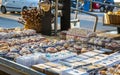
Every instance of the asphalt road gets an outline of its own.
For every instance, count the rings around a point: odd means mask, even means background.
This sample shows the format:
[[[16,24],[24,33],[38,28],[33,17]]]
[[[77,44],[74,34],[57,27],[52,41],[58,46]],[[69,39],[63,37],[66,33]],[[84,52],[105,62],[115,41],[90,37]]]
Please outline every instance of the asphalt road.
[[[0,27],[7,28],[12,28],[19,27],[23,27],[23,25],[19,23],[18,24],[18,19],[20,16],[20,14],[16,13],[17,14],[13,14],[9,13],[5,14],[0,13]]]
[[[93,29],[93,26],[95,21],[95,17],[89,15],[83,14],[82,13],[78,15],[78,19],[80,19],[80,26],[84,28]],[[100,12],[94,13],[96,12],[90,12],[97,15],[98,17],[97,29],[96,30],[104,31],[109,30],[116,30],[116,27],[106,26],[103,25],[103,19],[104,13],[98,13]],[[74,15],[73,13],[72,16]]]
[[[0,27],[7,28],[22,27],[23,27],[23,25],[19,23],[18,24],[18,19],[21,15],[17,13],[13,14],[9,13],[5,14],[0,13]],[[79,20],[80,18],[80,25],[83,29],[84,28],[92,29],[94,24],[95,18],[91,16],[85,14],[79,13],[78,18]],[[97,26],[97,30],[103,30],[101,31],[112,30],[116,30],[116,27],[103,26],[103,17],[104,13],[95,13],[93,14],[97,14],[99,18]],[[75,14],[73,13],[71,13],[71,19],[74,19]],[[57,22],[61,22],[60,21],[58,18],[59,21]]]

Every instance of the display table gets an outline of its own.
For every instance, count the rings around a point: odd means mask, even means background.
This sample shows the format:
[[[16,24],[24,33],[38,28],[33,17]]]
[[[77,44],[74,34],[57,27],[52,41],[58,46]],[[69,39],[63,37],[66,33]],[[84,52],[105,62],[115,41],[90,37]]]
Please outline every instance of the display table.
[[[11,75],[35,75],[33,74],[38,75],[44,75],[44,74],[39,72],[27,67],[14,62],[4,58],[0,57],[0,62],[1,60],[0,65],[0,71],[3,71],[2,74],[2,75],[6,75],[7,74],[3,74],[3,72],[8,73],[8,75],[10,74]],[[1,74],[1,73],[0,72],[0,74]]]
[[[43,35],[39,34],[36,33],[35,30],[30,29],[26,30],[27,29],[22,29],[16,28],[12,30],[1,28],[0,41],[0,71],[2,71],[11,75],[45,75],[43,74],[50,75],[57,75],[68,69],[71,69],[71,67],[75,68],[79,66],[85,66],[89,64],[90,66],[87,66],[88,70],[91,65],[93,68],[92,69],[96,68],[94,64],[93,66],[92,64],[98,61],[98,59],[101,60],[107,55],[101,54],[103,53],[107,53],[115,52],[119,51],[120,47],[120,44],[113,40],[105,37],[98,37],[95,33],[85,29],[70,29],[66,35],[67,39],[65,40],[56,39],[59,37],[49,37],[51,36],[44,37]],[[44,70],[44,65],[42,71],[42,72],[34,68],[32,69],[31,67],[38,64],[42,64],[45,65],[45,73]],[[114,59],[117,55],[117,59],[120,54],[116,53],[110,57],[114,57],[111,59]],[[119,59],[117,60],[116,58],[116,60],[110,63],[110,64],[118,61]],[[52,66],[52,62],[58,63],[58,65],[53,63],[53,65]],[[81,54],[77,54],[78,50],[80,53]],[[69,72],[67,71],[68,72],[62,75],[65,75]],[[1,75],[7,75],[5,74],[0,74]],[[98,56],[95,58],[94,56]],[[109,65],[109,62],[108,64],[105,65]],[[110,60],[107,61],[110,62]],[[102,61],[101,64],[103,64]],[[106,48],[108,49],[103,49]],[[99,56],[96,55],[101,55]],[[51,63],[46,63],[49,62]],[[12,35],[11,33],[12,31]],[[71,36],[72,34],[72,38]],[[77,34],[77,38],[76,36]]]

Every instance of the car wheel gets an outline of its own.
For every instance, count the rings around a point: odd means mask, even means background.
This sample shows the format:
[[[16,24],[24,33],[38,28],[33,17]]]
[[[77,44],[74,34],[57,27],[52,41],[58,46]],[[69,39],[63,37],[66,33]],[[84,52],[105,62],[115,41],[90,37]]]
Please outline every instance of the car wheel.
[[[22,12],[17,12],[19,14]]]
[[[17,13],[22,13],[18,11]]]
[[[15,13],[15,11],[11,11],[10,13]]]
[[[7,12],[5,6],[1,6],[1,12],[4,14],[8,13]]]
[[[23,7],[22,11],[27,10],[27,7]]]
[[[104,12],[104,7],[100,7],[100,12]]]

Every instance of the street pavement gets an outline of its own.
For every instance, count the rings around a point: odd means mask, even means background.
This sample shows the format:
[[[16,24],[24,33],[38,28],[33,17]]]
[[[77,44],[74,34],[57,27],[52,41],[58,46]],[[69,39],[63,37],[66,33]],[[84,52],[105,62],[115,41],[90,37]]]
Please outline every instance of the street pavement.
[[[95,17],[85,14],[81,13],[78,15],[78,19],[80,20],[80,27],[90,29],[92,30],[94,25],[95,19]],[[97,15],[98,17],[97,29],[95,30],[103,31],[112,30],[116,30],[116,27],[106,26],[103,25],[103,19],[104,13],[94,12],[90,12]],[[75,14],[70,15],[72,16],[72,19]]]
[[[22,16],[21,15],[17,13],[13,14],[9,13],[5,14],[0,13],[0,27],[7,28],[22,27],[23,27],[23,25],[19,23],[18,22],[18,18]],[[84,28],[92,29],[95,21],[95,18],[91,16],[81,13],[79,13],[77,17],[78,17],[79,20],[80,18],[80,25],[83,29]],[[116,30],[116,27],[104,26],[103,25],[103,17],[104,13],[98,13],[92,12],[93,14],[97,14],[99,19],[98,22],[97,26],[97,30],[103,31],[110,30]],[[71,13],[71,19],[74,19],[75,14],[73,13]],[[60,19],[58,19],[58,23],[60,23]]]
[[[0,13],[0,27],[7,28],[12,28],[19,27],[23,27],[23,25],[19,23],[18,24],[18,19],[20,16],[20,14],[13,14],[9,13],[5,14]]]

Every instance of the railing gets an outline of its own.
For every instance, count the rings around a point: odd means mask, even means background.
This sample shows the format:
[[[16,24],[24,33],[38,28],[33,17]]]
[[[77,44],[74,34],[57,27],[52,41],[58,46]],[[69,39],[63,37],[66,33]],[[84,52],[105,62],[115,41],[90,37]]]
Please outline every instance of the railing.
[[[75,9],[76,8],[71,8],[71,10],[76,11],[90,15],[90,16],[94,16],[95,18],[94,27],[93,25],[93,30],[95,33],[97,26],[98,20],[98,16],[96,14],[92,14],[92,13],[81,10]]]

